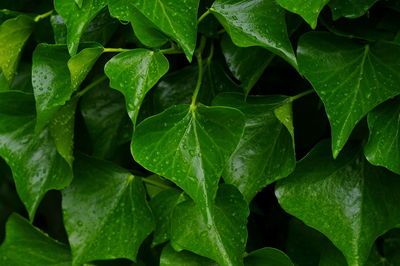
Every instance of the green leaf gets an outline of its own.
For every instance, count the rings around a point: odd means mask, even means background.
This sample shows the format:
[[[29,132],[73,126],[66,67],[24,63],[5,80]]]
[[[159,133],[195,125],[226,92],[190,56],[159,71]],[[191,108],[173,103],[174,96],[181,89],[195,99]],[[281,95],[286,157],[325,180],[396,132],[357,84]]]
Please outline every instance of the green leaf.
[[[273,53],[282,57],[295,67],[297,67],[296,59],[288,35],[285,18],[285,11],[277,5],[274,0],[253,0],[249,1],[233,0],[216,0],[210,9],[226,30],[232,39],[233,43],[237,46],[241,47],[260,46],[269,50]]]
[[[63,191],[63,200],[62,204],[64,221],[73,255],[73,265],[78,265],[82,263],[94,260],[101,260],[117,258],[126,258],[134,260],[141,244],[154,228],[153,218],[149,207],[146,201],[146,194],[140,178],[132,175],[126,170],[108,162],[81,155],[76,160],[74,164],[74,180],[70,186]]]
[[[192,197],[194,201],[200,205],[203,210],[207,211],[216,194],[221,173],[227,161],[237,145],[243,133],[244,117],[242,113],[236,109],[225,107],[209,107],[199,104],[196,108],[191,108],[187,105],[181,105],[173,106],[161,113],[145,120],[137,127],[132,140],[132,154],[137,162],[147,169],[174,182]]]
[[[165,0],[137,0],[132,3],[141,13],[164,33],[169,36],[180,45],[189,61],[191,61],[196,44],[197,30],[197,17],[199,2],[199,0],[177,0],[173,1]]]
[[[386,100],[400,93],[400,58],[392,55],[400,53],[400,46],[385,42],[378,42],[374,44],[364,44],[327,33],[319,32],[312,32],[302,36],[299,42],[298,51],[299,67],[300,71],[312,84],[324,104],[331,125],[332,135],[332,149],[334,157],[338,155],[348,139],[354,127],[370,110]]]
[[[227,164],[223,173],[223,177],[226,183],[235,185],[240,191],[248,202],[264,187],[290,174],[294,169],[296,161],[292,136],[288,129],[277,117],[275,112],[284,105],[289,105],[287,96],[249,96],[245,103],[243,94],[231,93],[222,93],[215,98],[213,102],[214,105],[230,106],[238,109],[245,114],[245,128],[244,133],[235,151],[231,156]],[[285,114],[292,125],[292,116],[291,111]]]
[[[67,42],[68,50],[71,55],[75,55],[78,50],[79,43],[81,37],[88,25],[95,17],[106,5],[106,0],[85,0],[80,8],[74,1],[68,0],[54,0],[54,5],[55,9],[63,18],[67,26]]]
[[[0,247],[0,260],[2,265],[16,265],[20,266],[39,265],[48,266],[52,265],[65,266],[71,265],[71,257],[70,252],[67,246],[52,239],[45,234],[34,227],[26,220],[17,214],[12,214],[8,220],[6,227],[6,240]]]
[[[139,111],[144,98],[147,93],[169,69],[169,65],[168,61],[162,53],[152,51],[145,49],[136,49],[134,50],[121,53],[113,57],[105,66],[104,70],[110,81],[110,87],[111,87],[121,92],[125,97],[126,105],[128,113],[135,127]]]
[[[26,42],[33,31],[34,23],[32,18],[25,15],[21,15],[17,17],[9,19],[4,22],[0,25],[0,70],[2,70],[4,76],[8,83],[11,84],[16,72],[20,56],[23,48]]]
[[[289,11],[295,13],[299,15],[310,25],[312,29],[316,29],[318,17],[321,11],[324,7],[329,1],[330,0],[277,0],[277,3]]]
[[[84,0],[75,0],[75,3],[79,6],[77,7],[81,8]]]
[[[383,166],[396,173],[400,174],[400,144],[399,140],[400,118],[400,99],[390,101],[386,102],[378,107],[368,114],[368,125],[370,132],[368,143],[366,145],[364,151],[365,155],[369,162],[375,165]]]
[[[266,68],[271,62],[274,56],[275,55],[262,48],[257,47],[241,48],[234,45],[228,36],[224,36],[221,42],[222,51],[224,55],[226,61],[230,70],[236,79],[240,80],[245,95],[247,95],[256,83],[263,73]]]
[[[54,141],[47,127],[40,132],[34,133],[35,123],[35,103],[32,95],[14,91],[0,93],[0,156],[4,158],[12,170],[14,179],[19,196],[26,207],[30,217],[33,220],[35,212],[41,200],[47,191],[54,189],[62,189],[69,185],[72,179],[72,172],[67,162],[58,152]]]
[[[321,232],[331,240],[337,248],[343,252],[349,265],[363,265],[366,261],[372,246],[377,237],[383,234],[388,230],[396,226],[400,218],[400,209],[398,203],[400,199],[398,188],[400,184],[399,176],[395,175],[383,168],[372,166],[366,161],[358,148],[351,146],[346,150],[335,161],[329,154],[329,143],[325,141],[316,146],[306,157],[299,162],[294,173],[287,178],[278,182],[275,192],[280,204],[284,210],[305,222],[305,223]]]
[[[171,231],[172,239],[172,246],[176,249],[183,249],[188,250],[202,256],[207,257],[216,261],[221,265],[243,265],[243,255],[247,237],[247,232],[246,227],[249,210],[247,205],[242,196],[236,188],[230,185],[221,185],[218,191],[215,204],[213,204],[211,210],[204,217],[201,210],[194,202],[189,200],[178,205],[175,209],[173,216]]]
[[[217,266],[217,264],[213,261],[209,259],[195,254],[187,251],[182,251],[178,252],[173,249],[170,245],[168,245],[163,248],[160,259],[160,266],[174,266],[178,265],[193,266]]]
[[[252,252],[245,257],[245,265],[254,266],[294,266],[290,259],[286,254],[279,250],[278,249],[266,247],[267,248],[262,248]]]
[[[352,18],[357,18],[365,14],[378,0],[332,0],[328,3],[332,11],[332,15],[334,19],[337,19],[341,17]]]
[[[173,189],[169,189],[163,191],[159,193],[150,201],[150,205],[154,215],[156,222],[156,228],[154,234],[152,245],[155,246],[165,242],[170,239],[171,216],[177,204],[178,204],[185,200],[185,198],[180,190]]]
[[[152,47],[158,47],[166,43],[168,39],[159,29],[136,8],[133,1],[127,0],[115,0],[109,2],[109,7],[111,15],[119,19],[131,22],[131,24],[136,35],[140,42],[147,46]]]

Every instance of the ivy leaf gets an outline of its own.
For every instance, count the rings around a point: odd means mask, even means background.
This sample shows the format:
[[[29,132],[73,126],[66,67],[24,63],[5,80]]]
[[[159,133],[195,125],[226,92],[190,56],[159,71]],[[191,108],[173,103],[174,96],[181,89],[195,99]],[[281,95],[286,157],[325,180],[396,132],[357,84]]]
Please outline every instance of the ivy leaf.
[[[0,247],[0,260],[3,265],[53,265],[66,266],[71,265],[71,257],[70,252],[67,246],[52,239],[34,227],[26,220],[17,214],[12,214],[9,218],[6,227],[6,238],[4,242]]]
[[[200,255],[214,260],[221,265],[243,265],[243,255],[247,237],[247,232],[246,227],[249,210],[247,205],[242,196],[236,188],[230,185],[221,185],[218,191],[215,203],[213,203],[210,211],[204,216],[201,210],[195,202],[189,200],[178,205],[174,210],[171,231],[172,240],[171,241],[173,247],[177,250],[185,249]]]
[[[284,8],[293,13],[295,13],[299,15],[310,25],[312,29],[315,29],[317,24],[318,17],[321,11],[324,7],[329,1],[330,0],[276,0],[278,1],[276,2]]]
[[[95,17],[106,5],[106,0],[85,0],[80,8],[74,1],[68,0],[54,0],[54,6],[56,10],[63,18],[67,26],[67,44],[69,53],[73,56],[77,53],[80,40],[81,37],[88,25]]]
[[[290,259],[286,254],[279,250],[274,248],[270,248],[266,247],[268,248],[262,248],[254,251],[249,254],[245,257],[245,265],[254,266],[294,266]]]
[[[365,14],[378,0],[332,0],[328,3],[332,11],[332,15],[335,20],[341,17],[352,18],[352,19],[357,18]]]
[[[392,55],[400,53],[400,46],[384,42],[378,42],[374,44],[363,44],[327,33],[314,32],[303,35],[299,41],[298,54],[300,72],[310,81],[324,104],[331,125],[332,135],[332,148],[335,159],[346,142],[356,124],[372,109],[386,100],[400,93],[400,58]]]
[[[276,116],[276,112],[285,105],[289,105],[287,96],[249,96],[245,103],[243,94],[231,93],[222,93],[214,99],[213,104],[237,108],[245,114],[245,128],[244,133],[235,151],[231,156],[227,164],[223,173],[223,177],[226,183],[235,185],[240,191],[248,202],[264,187],[290,174],[294,169],[296,162],[293,140],[292,136],[289,130]],[[292,118],[291,109],[285,115],[285,116],[292,128]]]
[[[209,259],[184,250],[179,252],[175,251],[170,245],[168,245],[163,248],[160,259],[160,266],[173,266],[177,265],[194,266],[217,266],[217,264],[213,261]]]
[[[383,168],[371,166],[364,158],[361,152],[352,145],[335,160],[329,154],[329,143],[325,141],[316,146],[306,157],[299,162],[294,173],[287,178],[278,182],[275,192],[281,206],[289,213],[300,219],[310,226],[321,232],[331,240],[337,248],[343,252],[349,265],[363,265],[366,261],[372,246],[377,237],[396,226],[400,218],[400,209],[398,203],[400,199],[398,188],[400,184],[399,177]],[[335,221],[334,223],[326,221]]]
[[[241,47],[260,46],[269,50],[273,53],[282,57],[292,65],[297,68],[297,62],[288,35],[285,18],[285,11],[276,4],[274,0],[253,0],[249,2],[245,2],[240,0],[232,0],[228,1],[222,0],[216,0],[212,6],[211,10],[226,30],[232,39],[233,43],[237,46]]]
[[[190,62],[195,48],[197,33],[197,17],[199,2],[199,0],[178,0],[174,1],[164,0],[137,0],[132,3],[137,9],[164,33],[169,36],[179,44]]]
[[[21,53],[26,41],[27,41],[33,30],[34,22],[32,18],[25,15],[19,15],[18,17],[9,19],[3,22],[0,26],[0,69],[2,72],[9,85],[11,84],[16,72],[19,60]]]
[[[72,172],[68,164],[64,159],[57,151],[54,141],[47,127],[40,132],[34,133],[35,123],[35,103],[32,95],[14,91],[0,93],[0,156],[4,158],[12,170],[18,194],[27,209],[30,218],[33,220],[35,212],[41,200],[48,190],[55,189],[62,189],[69,185],[72,179]]]
[[[180,190],[173,189],[169,189],[160,192],[150,201],[150,205],[156,220],[156,228],[154,234],[152,245],[155,246],[165,242],[170,239],[169,233],[171,225],[171,218],[173,211],[177,205],[185,200],[185,198]]]
[[[364,151],[365,155],[369,162],[375,165],[383,166],[396,173],[400,174],[400,145],[399,141],[400,117],[400,99],[386,102],[378,107],[368,114],[368,123],[370,134],[368,142],[365,147]]]
[[[64,221],[73,255],[73,265],[78,265],[87,261],[120,258],[136,259],[136,255],[141,244],[154,228],[153,218],[149,207],[146,201],[146,194],[140,178],[132,175],[128,171],[108,162],[81,155],[76,160],[74,164],[74,180],[70,186],[63,191],[63,200],[62,204]]]
[[[111,87],[119,91],[125,96],[126,106],[129,115],[135,127],[140,107],[147,93],[169,69],[169,65],[168,61],[162,53],[152,51],[145,49],[136,49],[134,50],[121,53],[115,56],[106,64],[104,69],[106,74],[110,80],[110,87]],[[127,77],[126,73],[130,73]]]
[[[237,79],[241,82],[241,86],[246,97],[252,88],[256,83],[263,73],[266,68],[271,62],[274,56],[275,55],[262,48],[257,47],[243,48],[234,45],[228,36],[224,36],[221,42],[221,48],[228,66],[233,75]]]
[[[134,2],[127,0],[115,0],[109,2],[109,9],[112,16],[117,18],[121,20],[129,21],[131,24],[136,35],[140,42],[147,46],[152,47],[157,47],[161,46],[167,42],[168,38],[148,19],[135,7]]]
[[[244,117],[242,113],[236,109],[225,107],[208,107],[200,104],[194,108],[187,105],[181,105],[173,106],[161,113],[145,120],[137,127],[132,140],[132,153],[136,161],[148,170],[172,181],[182,188],[206,212],[215,196],[222,171],[227,161],[237,145],[243,133]]]

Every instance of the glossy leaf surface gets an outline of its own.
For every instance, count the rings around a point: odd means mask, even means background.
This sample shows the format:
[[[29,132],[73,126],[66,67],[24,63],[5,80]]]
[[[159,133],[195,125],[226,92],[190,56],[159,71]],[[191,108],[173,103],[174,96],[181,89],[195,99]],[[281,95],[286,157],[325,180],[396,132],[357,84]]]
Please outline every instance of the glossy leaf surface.
[[[400,209],[398,203],[400,199],[396,188],[400,185],[400,179],[394,174],[383,168],[371,166],[363,157],[360,150],[352,146],[334,161],[328,152],[329,144],[325,141],[316,146],[304,159],[299,162],[295,172],[286,179],[279,181],[275,192],[280,204],[286,211],[302,220],[308,225],[320,231],[332,241],[337,248],[343,252],[349,265],[361,265],[366,262],[372,246],[377,237],[396,226],[400,217]]]
[[[376,3],[379,0],[333,0],[329,2],[329,5],[332,11],[332,14],[335,20],[336,19],[342,17],[351,18],[355,18],[359,17],[363,15],[370,9],[372,5]]]
[[[160,266],[172,266],[176,265],[195,266],[217,266],[218,264],[213,261],[209,259],[184,250],[179,252],[175,251],[170,245],[168,245],[163,248],[162,253],[160,259]]]
[[[348,139],[354,127],[364,116],[376,106],[388,99],[400,93],[400,87],[396,84],[400,84],[400,57],[392,56],[400,53],[400,46],[394,44],[379,42],[375,44],[365,45],[345,38],[337,37],[331,34],[319,32],[303,35],[299,43],[298,51],[299,67],[302,74],[309,80],[324,103],[326,112],[331,125],[332,137],[332,149],[334,157],[338,155]]]
[[[69,188],[63,191],[63,216],[73,256],[73,264],[78,265],[84,262],[117,258],[128,258],[136,261],[136,255],[141,244],[154,228],[153,216],[145,198],[145,191],[140,177],[133,176],[128,171],[108,162],[80,155],[74,163],[74,180]]]

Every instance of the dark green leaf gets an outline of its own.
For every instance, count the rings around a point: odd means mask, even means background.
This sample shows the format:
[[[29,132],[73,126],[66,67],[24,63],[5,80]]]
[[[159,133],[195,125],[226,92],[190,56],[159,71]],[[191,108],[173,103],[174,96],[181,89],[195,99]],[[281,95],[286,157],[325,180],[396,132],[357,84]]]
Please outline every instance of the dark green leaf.
[[[127,171],[111,163],[87,157],[82,155],[77,158],[74,165],[74,173],[75,177],[70,187],[63,191],[63,204],[64,221],[72,251],[74,265],[94,260],[121,258],[136,259],[136,255],[141,244],[154,228],[153,216],[145,198],[145,191],[140,177],[133,176]]]
[[[245,257],[245,265],[252,266],[294,266],[290,259],[286,254],[279,250],[274,248],[263,248],[252,252]]]
[[[285,18],[285,13],[283,9],[278,6],[274,0],[254,0],[250,1],[230,0],[216,0],[210,9],[224,27],[232,39],[233,43],[240,47],[261,46],[282,57],[295,67],[297,67],[296,59],[288,36]]]
[[[9,265],[28,266],[33,265],[48,266],[52,265],[63,266],[71,265],[71,256],[68,247],[64,244],[55,241],[39,230],[31,225],[27,220],[16,214],[12,214],[7,222],[6,231],[6,240],[0,247],[0,261],[2,265]]]
[[[323,102],[331,125],[332,135],[332,147],[334,158],[338,155],[348,139],[355,125],[374,107],[388,99],[400,93],[400,57],[392,55],[400,54],[400,46],[394,44],[381,42],[366,45],[345,38],[337,37],[328,33],[314,32],[303,35],[299,42],[298,55],[300,72],[310,81]]]
[[[332,0],[328,3],[332,11],[333,19],[337,19],[341,17],[351,18],[355,18],[359,17],[363,15],[370,9],[372,5],[376,3],[379,0]]]
[[[224,93],[217,96],[213,103],[215,105],[229,106],[237,108],[245,114],[245,128],[244,133],[235,151],[231,156],[224,170],[223,175],[225,182],[235,185],[241,192],[248,202],[263,188],[281,178],[285,177],[291,173],[294,169],[296,161],[292,136],[289,130],[276,116],[277,111],[282,109],[286,105],[290,105],[286,96],[249,96],[245,103],[243,94],[229,93]],[[291,129],[292,121],[291,107],[283,114],[288,121]]]
[[[160,262],[160,266],[174,266],[178,265],[193,266],[217,266],[217,264],[211,260],[207,258],[203,257],[187,251],[182,251],[178,252],[173,249],[170,245],[167,245],[167,246],[163,248],[161,255]]]
[[[298,165],[294,173],[284,180],[279,181],[276,187],[276,194],[280,204],[286,211],[302,220],[308,225],[320,231],[331,240],[338,249],[342,251],[350,265],[363,265],[366,261],[372,246],[377,237],[396,226],[400,218],[400,209],[398,203],[400,199],[398,188],[400,184],[400,178],[383,168],[371,166],[364,158],[360,150],[352,146],[334,161],[329,154],[329,143],[325,141],[316,146]]]

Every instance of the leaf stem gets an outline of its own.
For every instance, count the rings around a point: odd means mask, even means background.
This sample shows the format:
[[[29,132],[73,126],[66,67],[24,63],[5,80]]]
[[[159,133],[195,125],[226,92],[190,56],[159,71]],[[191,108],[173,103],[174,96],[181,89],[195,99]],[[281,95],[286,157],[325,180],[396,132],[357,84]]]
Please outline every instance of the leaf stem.
[[[168,189],[172,188],[172,186],[167,185],[163,183],[150,179],[146,178],[147,177],[142,177],[142,181],[145,183],[147,183],[161,188]]]
[[[197,24],[198,24],[207,16],[211,13],[209,8],[208,10],[201,15],[198,19]]]
[[[103,52],[123,52],[130,51],[133,49],[118,48],[105,48],[104,47]]]
[[[88,85],[83,89],[80,91],[76,93],[74,97],[76,97],[78,98],[82,96],[88,91],[99,84],[107,79],[107,77],[105,76],[103,76],[99,78],[94,81]]]
[[[36,16],[34,19],[34,22],[38,22],[43,19],[49,16],[53,13],[54,10],[51,10],[47,12]]]
[[[310,94],[316,92],[312,89],[305,91],[296,95],[289,97],[289,102],[292,102],[298,99]]]
[[[206,43],[206,39],[203,35],[201,38],[200,44],[198,48],[195,53],[198,65],[198,77],[195,89],[193,94],[192,99],[190,106],[191,111],[192,110],[195,110],[196,106],[196,102],[197,98],[201,85],[203,77],[203,69],[202,56],[202,52],[204,49]]]
[[[161,53],[166,54],[179,54],[183,52],[179,49],[178,49],[174,46],[171,47],[166,49],[162,49],[158,51]]]

